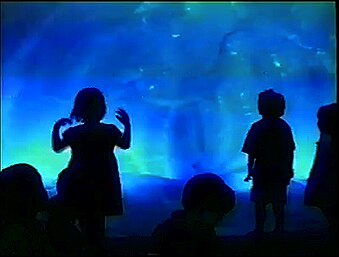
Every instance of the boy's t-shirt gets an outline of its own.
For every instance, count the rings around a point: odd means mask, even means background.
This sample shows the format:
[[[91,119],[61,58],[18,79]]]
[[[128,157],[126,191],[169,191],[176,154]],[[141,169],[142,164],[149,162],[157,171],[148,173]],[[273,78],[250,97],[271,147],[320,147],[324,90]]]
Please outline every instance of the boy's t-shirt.
[[[262,180],[273,182],[285,182],[293,177],[293,161],[295,146],[291,129],[289,125],[281,118],[268,118],[266,119],[262,119],[252,124],[251,128],[248,132],[242,148],[242,152],[246,153],[255,158],[255,162],[253,171],[254,173],[254,177],[257,181]]]

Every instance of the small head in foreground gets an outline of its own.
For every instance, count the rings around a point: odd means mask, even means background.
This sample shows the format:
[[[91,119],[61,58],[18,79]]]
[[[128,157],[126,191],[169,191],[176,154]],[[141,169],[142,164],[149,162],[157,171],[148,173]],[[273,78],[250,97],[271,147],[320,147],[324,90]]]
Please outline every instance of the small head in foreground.
[[[34,219],[38,212],[45,209],[48,198],[48,194],[44,187],[40,173],[31,165],[22,163],[24,164],[16,164],[3,169],[0,173],[0,218],[6,222],[11,222],[30,219]]]
[[[217,225],[220,220],[235,207],[235,193],[218,175],[211,173],[205,173],[196,175],[187,181],[183,189],[181,202],[184,208],[187,213],[193,213],[200,221],[203,225],[213,226]]]
[[[317,116],[318,120],[317,124],[320,131],[322,133],[333,135],[333,134],[337,133],[337,125],[338,121],[337,114],[337,103],[332,103],[332,104],[321,106],[318,111]]]

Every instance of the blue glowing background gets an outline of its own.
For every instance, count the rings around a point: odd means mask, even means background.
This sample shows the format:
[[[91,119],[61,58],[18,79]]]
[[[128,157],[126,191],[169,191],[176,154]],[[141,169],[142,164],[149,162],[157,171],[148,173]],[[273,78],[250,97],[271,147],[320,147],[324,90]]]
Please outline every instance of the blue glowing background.
[[[2,56],[1,129],[1,166],[5,167],[18,162],[26,162],[36,167],[42,174],[45,183],[52,193],[57,175],[67,164],[70,154],[69,150],[59,155],[51,150],[51,130],[56,119],[69,116],[76,93],[83,87],[94,86],[102,90],[106,98],[108,109],[104,122],[113,123],[122,128],[114,116],[114,110],[118,107],[124,107],[132,118],[132,148],[127,151],[117,151],[124,192],[132,193],[148,183],[163,183],[167,181],[182,181],[199,172],[210,171],[221,174],[236,191],[248,191],[250,185],[243,182],[246,170],[246,156],[241,151],[243,141],[251,123],[259,119],[256,106],[258,93],[265,89],[272,88],[285,95],[287,107],[285,117],[292,128],[297,147],[294,165],[296,181],[304,181],[308,176],[314,155],[315,145],[319,135],[316,125],[316,113],[319,106],[336,101],[336,16],[334,3],[292,3],[231,3],[161,3],[145,2],[113,3],[1,3]],[[161,193],[171,195],[171,185]],[[147,192],[143,191],[134,194],[141,199]]]

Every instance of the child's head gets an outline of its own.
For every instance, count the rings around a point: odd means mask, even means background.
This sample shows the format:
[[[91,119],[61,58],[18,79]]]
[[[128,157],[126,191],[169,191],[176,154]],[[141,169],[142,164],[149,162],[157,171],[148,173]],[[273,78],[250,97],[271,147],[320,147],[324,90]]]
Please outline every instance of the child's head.
[[[201,214],[202,223],[203,222],[213,226],[217,224],[217,222],[221,220],[223,216],[229,212],[234,208],[235,204],[235,192],[227,185],[225,183],[222,178],[212,173],[205,173],[196,175],[187,181],[184,187],[181,201],[184,208],[188,212],[195,212]]]
[[[279,118],[280,117],[284,115],[285,111],[285,100],[283,95],[274,91],[273,89],[269,89],[264,91],[259,94],[258,101],[258,108],[259,114],[263,116],[264,118],[269,117]]]
[[[70,116],[73,120],[74,119],[79,122],[100,122],[103,118],[106,113],[106,106],[105,99],[101,91],[93,87],[89,88],[85,88],[79,91],[75,99],[74,106]]]
[[[3,220],[14,220],[30,219],[34,218],[37,213],[45,209],[48,198],[48,194],[44,187],[41,176],[35,168],[28,164],[16,164],[2,170],[0,173],[0,215]]]
[[[318,127],[321,133],[330,134],[338,133],[337,132],[337,103],[332,103],[334,104],[325,105],[320,107],[317,114],[318,122],[317,121]]]

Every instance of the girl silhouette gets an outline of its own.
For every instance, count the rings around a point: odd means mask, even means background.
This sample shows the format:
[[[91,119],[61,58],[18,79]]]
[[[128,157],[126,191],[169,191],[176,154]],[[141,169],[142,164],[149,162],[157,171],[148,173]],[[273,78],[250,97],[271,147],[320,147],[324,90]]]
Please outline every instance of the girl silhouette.
[[[114,152],[116,146],[122,149],[127,149],[130,147],[131,135],[131,128],[129,116],[123,109],[119,108],[116,112],[116,117],[124,126],[123,134],[115,125],[102,123],[101,121],[106,113],[106,106],[105,99],[101,91],[96,88],[85,88],[79,91],[75,99],[74,106],[69,118],[62,118],[55,123],[52,134],[52,147],[55,152],[59,153],[69,146],[72,151],[72,155],[68,165],[69,171],[68,181],[66,182],[63,202],[67,205],[73,207],[78,215],[81,229],[87,238],[90,245],[94,246],[94,249],[100,249],[104,237],[105,225],[105,216],[112,215],[122,215],[123,211],[121,187],[118,165]],[[59,133],[61,126],[68,124],[72,124],[72,119],[82,124],[67,129],[63,134],[61,139]]]

